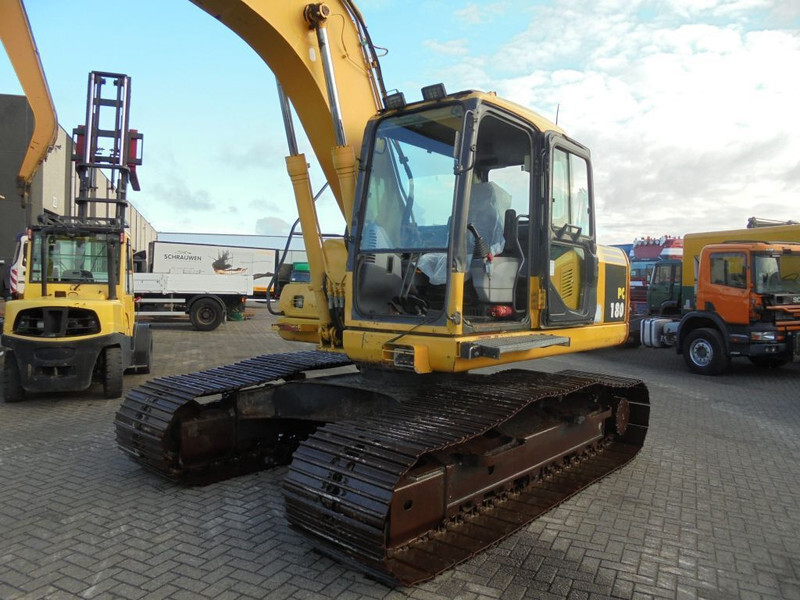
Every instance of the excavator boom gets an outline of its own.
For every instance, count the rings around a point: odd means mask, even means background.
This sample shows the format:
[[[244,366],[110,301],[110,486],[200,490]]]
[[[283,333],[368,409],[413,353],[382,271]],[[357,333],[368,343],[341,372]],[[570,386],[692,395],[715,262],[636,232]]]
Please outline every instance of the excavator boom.
[[[268,65],[291,101],[326,178],[346,219],[342,192],[333,162],[331,148],[348,144],[359,152],[366,123],[381,107],[382,84],[379,66],[373,52],[360,14],[351,1],[337,0],[323,4],[310,4],[304,0],[283,0],[279,2],[258,0],[190,0],[217,19],[243,39]],[[338,105],[340,115],[336,118],[336,101],[331,101],[324,66],[324,57],[329,54],[337,84],[333,92],[343,96]],[[327,29],[328,53],[320,49],[317,32],[320,28]],[[339,126],[344,138],[336,136]]]
[[[57,135],[57,118],[53,102],[24,6],[20,0],[3,0],[0,4],[0,38],[34,114],[35,124],[33,134],[18,174],[18,185],[24,198],[36,172],[55,143]]]

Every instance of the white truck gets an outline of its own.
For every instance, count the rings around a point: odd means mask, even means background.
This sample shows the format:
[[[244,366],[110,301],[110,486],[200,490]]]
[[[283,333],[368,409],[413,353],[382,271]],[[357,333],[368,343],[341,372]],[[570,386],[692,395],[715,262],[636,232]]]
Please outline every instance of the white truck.
[[[253,279],[251,275],[238,274],[229,276],[185,273],[134,273],[134,284],[137,320],[155,319],[188,315],[194,328],[201,331],[210,331],[216,328],[226,320],[240,320],[242,315],[247,297],[253,295]]]
[[[257,248],[246,246],[234,246],[192,242],[156,241],[151,243],[147,252],[141,252],[134,255],[134,260],[138,261],[137,272],[167,273],[171,272],[222,275],[248,274],[253,276],[253,296],[258,299],[278,298],[282,285],[289,282],[293,265],[307,262],[306,252],[302,250],[287,250],[282,268],[278,269],[278,264],[283,251],[272,248]]]
[[[255,295],[254,280],[260,278],[264,292],[273,274],[275,257],[275,250],[213,245],[155,241],[150,243],[148,251],[135,256],[137,270],[134,274],[134,288],[136,297],[137,319],[155,319],[188,315],[194,328],[203,331],[211,331],[227,319],[238,320],[242,315],[246,299]]]

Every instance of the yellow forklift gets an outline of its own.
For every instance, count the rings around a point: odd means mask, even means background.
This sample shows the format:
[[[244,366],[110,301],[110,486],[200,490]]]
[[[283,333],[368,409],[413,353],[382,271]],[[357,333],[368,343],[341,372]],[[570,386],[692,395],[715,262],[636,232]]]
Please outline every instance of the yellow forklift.
[[[89,78],[86,124],[74,130],[74,159],[80,184],[76,216],[41,215],[36,224],[29,227],[26,246],[27,264],[23,297],[6,304],[2,343],[6,349],[3,368],[3,393],[6,402],[21,401],[27,392],[53,393],[85,390],[94,382],[101,382],[105,398],[120,398],[123,388],[123,372],[132,370],[149,373],[152,352],[152,338],[148,324],[135,324],[133,288],[133,250],[126,230],[127,186],[140,189],[135,169],[141,162],[141,134],[129,129],[130,77],[117,73],[91,72]],[[108,171],[112,194],[98,194],[100,170]],[[111,83],[112,92],[104,97],[104,86]]]

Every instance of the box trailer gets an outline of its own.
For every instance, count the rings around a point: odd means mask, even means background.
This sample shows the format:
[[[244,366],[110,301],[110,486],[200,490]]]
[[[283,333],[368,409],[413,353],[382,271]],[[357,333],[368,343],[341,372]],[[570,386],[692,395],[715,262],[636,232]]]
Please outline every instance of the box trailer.
[[[148,247],[146,268],[142,269],[150,273],[176,273],[215,276],[249,275],[253,282],[253,295],[264,296],[275,271],[276,249],[176,242],[152,241]]]

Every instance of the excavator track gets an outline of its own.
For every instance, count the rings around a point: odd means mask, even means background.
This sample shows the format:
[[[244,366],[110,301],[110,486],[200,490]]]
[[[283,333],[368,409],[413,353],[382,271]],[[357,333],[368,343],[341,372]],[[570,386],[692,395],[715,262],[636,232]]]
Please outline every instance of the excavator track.
[[[226,397],[241,391],[303,376],[308,371],[346,366],[352,363],[346,356],[329,352],[309,351],[295,353],[263,355],[225,366],[188,374],[154,379],[129,392],[115,416],[116,439],[120,448],[145,467],[169,479],[203,484],[271,466],[270,458],[276,449],[270,445],[248,445],[244,451],[237,438],[236,421],[232,419],[232,404]],[[221,400],[203,405],[198,400],[221,395]]]
[[[640,381],[567,371],[553,374],[514,370],[488,376],[472,376],[419,390],[394,409],[357,420],[326,425],[299,445],[284,483],[287,515],[292,524],[320,543],[322,551],[387,583],[409,585],[427,580],[501,540],[587,486],[626,464],[641,448],[648,426],[649,404],[646,388]]]
[[[642,447],[648,426],[649,404],[647,389],[640,380],[569,371],[552,374],[513,369],[487,375],[472,374],[420,376],[370,370],[305,377],[306,372],[351,365],[346,356],[316,351],[262,356],[231,365],[187,375],[155,379],[129,392],[115,418],[118,446],[144,466],[168,478],[194,484],[202,484],[292,461],[283,485],[289,523],[309,537],[321,551],[391,585],[420,583],[494,545],[564,500],[627,463]]]

